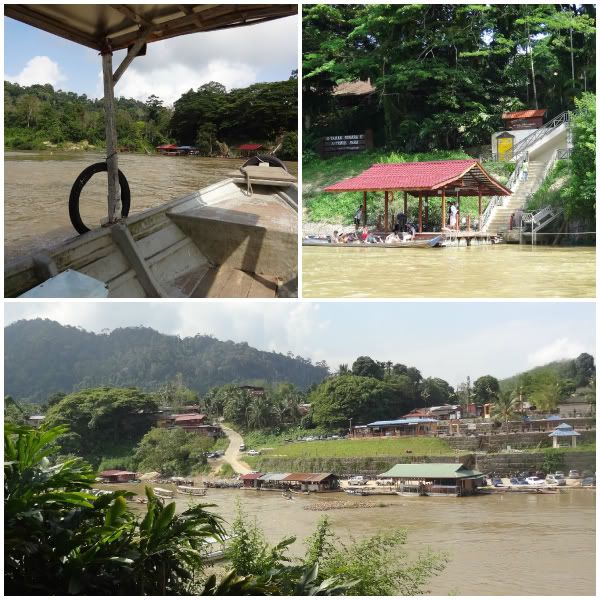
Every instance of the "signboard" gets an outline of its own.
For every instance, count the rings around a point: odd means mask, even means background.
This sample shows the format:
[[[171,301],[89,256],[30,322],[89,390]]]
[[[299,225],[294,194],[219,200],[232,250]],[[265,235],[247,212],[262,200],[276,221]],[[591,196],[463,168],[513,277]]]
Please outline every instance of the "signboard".
[[[510,134],[505,132],[497,137],[497,152],[499,161],[511,160],[512,154],[514,142],[514,136]]]
[[[319,145],[320,154],[323,159],[334,155],[362,151],[373,148],[372,134],[372,130],[368,130],[362,134],[354,134],[327,136],[321,138]]]

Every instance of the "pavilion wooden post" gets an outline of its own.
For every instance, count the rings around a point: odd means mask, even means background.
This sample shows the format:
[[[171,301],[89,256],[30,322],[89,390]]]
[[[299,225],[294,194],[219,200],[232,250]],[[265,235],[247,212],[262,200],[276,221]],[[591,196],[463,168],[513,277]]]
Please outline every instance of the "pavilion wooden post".
[[[482,199],[481,188],[479,188],[478,191],[478,228],[480,232],[482,229]]]
[[[460,228],[460,196],[458,191],[457,193],[457,210],[456,223],[455,223],[457,232]]]
[[[387,233],[389,229],[388,225],[389,225],[388,204],[389,200],[389,196],[388,191],[385,191],[385,195],[384,208],[385,212],[384,217],[384,231]]]
[[[429,227],[429,194],[425,194],[425,225],[428,230]]]
[[[422,233],[422,193],[423,192],[419,191],[419,195],[418,216],[418,229],[419,233]]]
[[[471,221],[470,214],[468,214],[467,217],[467,230],[470,231],[471,231]]]
[[[445,189],[442,189],[441,213],[441,224],[442,230],[446,225],[446,200]]]
[[[363,226],[366,226],[367,222],[367,193],[365,190],[363,193]]]
[[[407,217],[408,215],[408,194],[405,190],[404,195],[404,213]]]
[[[121,195],[118,174],[117,136],[116,127],[114,99],[114,89],[112,65],[112,49],[108,45],[101,51],[103,70],[104,96],[105,122],[106,142],[106,157],[108,177],[108,225],[116,222],[121,209]]]

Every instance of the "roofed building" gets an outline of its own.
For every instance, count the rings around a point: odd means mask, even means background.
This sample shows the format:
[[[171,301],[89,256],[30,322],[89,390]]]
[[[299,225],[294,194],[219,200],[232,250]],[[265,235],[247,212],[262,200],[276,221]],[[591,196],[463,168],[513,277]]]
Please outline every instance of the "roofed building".
[[[418,233],[422,232],[425,225],[429,230],[429,203],[439,198],[441,205],[442,223],[438,226],[438,230],[446,226],[446,201],[456,201],[458,210],[457,223],[460,223],[460,196],[475,196],[479,198],[479,225],[483,211],[482,196],[509,196],[512,192],[488,174],[479,162],[475,159],[375,164],[360,174],[325,187],[324,191],[333,193],[348,192],[363,192],[363,221],[367,223],[367,192],[384,192],[384,230],[389,232],[389,205],[394,202],[394,192],[404,192],[404,215],[408,214],[408,195],[418,198]],[[396,211],[401,210],[398,204]]]
[[[110,483],[126,483],[136,479],[137,477],[137,473],[123,470],[106,470],[98,474],[105,482]]]
[[[308,491],[321,492],[339,490],[339,481],[337,476],[331,473],[291,473],[283,480],[287,485],[293,489],[297,489],[300,491]]]
[[[547,435],[553,439],[553,448],[568,447],[576,447],[577,443],[577,438],[581,433],[576,432],[572,426],[566,423],[561,423],[554,431]]]
[[[393,480],[397,486],[399,492],[409,495],[438,496],[463,496],[476,494],[477,488],[484,482],[484,475],[480,471],[465,468],[462,463],[432,463],[418,464],[397,464],[379,477]]]
[[[361,427],[355,427],[352,432],[355,437],[364,436],[374,437],[401,436],[434,435],[437,429],[437,419],[429,417],[415,417],[390,420],[386,420],[373,422]]]

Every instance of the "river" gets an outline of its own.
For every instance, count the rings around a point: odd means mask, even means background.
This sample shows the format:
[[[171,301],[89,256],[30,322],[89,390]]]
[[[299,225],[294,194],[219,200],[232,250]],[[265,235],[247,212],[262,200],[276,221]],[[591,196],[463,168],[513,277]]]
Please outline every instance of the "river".
[[[5,262],[29,252],[45,248],[76,235],[70,223],[68,212],[68,200],[71,187],[79,173],[88,166],[105,158],[100,153],[74,152],[10,152],[5,152],[4,170],[5,174],[4,200],[5,222]],[[119,167],[128,179],[131,195],[131,215],[152,208],[226,178],[228,173],[238,169],[246,159],[230,159],[132,154],[119,154]],[[81,195],[80,204],[83,222],[97,227],[106,215],[106,174],[96,174],[85,187]],[[297,176],[297,163],[287,163],[290,172]]]
[[[468,247],[387,249],[383,248],[332,248],[304,247],[302,255],[303,297],[320,298],[334,297],[351,298],[405,298],[409,297],[452,298],[504,297],[511,298],[553,298],[557,297],[584,298],[595,297],[595,247],[557,247],[501,244]]]
[[[433,578],[428,586],[431,595],[595,595],[595,490],[567,490],[555,495],[508,494],[459,498],[381,496],[367,499],[374,503],[384,503],[385,507],[340,509],[323,512],[304,510],[305,506],[318,502],[338,500],[361,502],[366,498],[352,498],[344,494],[314,494],[286,500],[277,492],[209,489],[206,497],[197,500],[218,505],[213,510],[231,523],[234,517],[236,500],[240,499],[243,509],[251,518],[255,518],[272,543],[292,534],[298,538],[292,553],[299,556],[303,553],[303,542],[313,531],[321,515],[328,514],[337,535],[345,542],[370,536],[394,527],[408,530],[407,550],[413,555],[427,547],[449,553],[450,562],[441,574]],[[178,510],[184,510],[193,499],[179,496],[176,500]],[[144,486],[121,486],[141,494]]]

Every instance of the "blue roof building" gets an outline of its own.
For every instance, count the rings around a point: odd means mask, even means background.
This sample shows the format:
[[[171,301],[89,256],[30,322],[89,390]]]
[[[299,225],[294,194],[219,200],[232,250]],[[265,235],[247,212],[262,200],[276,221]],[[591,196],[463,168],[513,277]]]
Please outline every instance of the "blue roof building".
[[[576,443],[577,437],[581,435],[574,430],[572,426],[566,423],[562,423],[553,431],[547,436],[553,438],[553,448],[566,447],[576,447]]]

